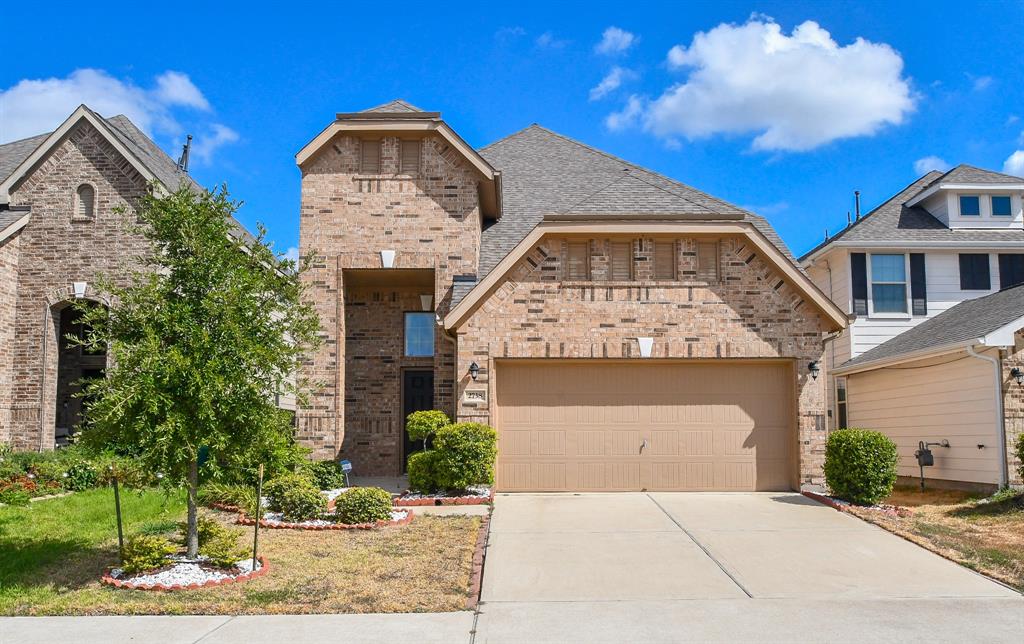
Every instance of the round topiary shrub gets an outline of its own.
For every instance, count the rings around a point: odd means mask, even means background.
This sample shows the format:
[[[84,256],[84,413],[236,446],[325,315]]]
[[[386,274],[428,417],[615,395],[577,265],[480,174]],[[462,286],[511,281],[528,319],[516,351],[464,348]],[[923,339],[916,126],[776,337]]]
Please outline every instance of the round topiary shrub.
[[[378,521],[391,521],[393,503],[391,495],[384,489],[373,487],[352,488],[341,494],[336,500],[335,518],[339,523],[350,524],[374,523]]]
[[[268,499],[268,507],[273,511],[280,512],[286,521],[299,522],[318,518],[327,510],[327,501],[320,491],[309,478],[296,474],[287,474],[274,479],[268,483],[265,489],[265,493]]]
[[[436,410],[415,411],[408,415],[406,421],[406,430],[411,440],[416,441],[423,441],[425,446],[428,439],[434,435],[442,428],[451,424],[447,415],[443,412]]]
[[[492,485],[494,480],[494,465],[497,453],[497,434],[493,428],[480,423],[464,422],[440,428],[434,438],[433,467],[436,485],[441,489],[457,491],[465,489],[473,485]]]
[[[827,486],[833,496],[856,504],[867,505],[875,504],[891,494],[897,477],[897,445],[881,432],[862,429],[839,429],[829,435],[826,445],[824,472]]]
[[[175,553],[177,549],[169,540],[157,535],[140,534],[130,538],[125,542],[123,552],[123,561],[121,567],[124,572],[131,574],[157,569],[167,564],[169,556]]]
[[[429,450],[412,453],[409,457],[407,463],[407,472],[410,490],[426,493],[436,492],[438,488],[434,474],[435,462],[435,450]]]

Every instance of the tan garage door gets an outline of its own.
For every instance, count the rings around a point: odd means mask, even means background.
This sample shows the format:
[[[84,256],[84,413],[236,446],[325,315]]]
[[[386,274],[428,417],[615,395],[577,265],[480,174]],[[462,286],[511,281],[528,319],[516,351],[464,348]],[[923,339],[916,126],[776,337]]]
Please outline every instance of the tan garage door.
[[[792,407],[793,380],[790,364],[777,362],[659,362],[551,361],[498,361],[496,377],[497,422],[499,434],[497,485],[503,491],[782,490],[791,488],[796,443]]]

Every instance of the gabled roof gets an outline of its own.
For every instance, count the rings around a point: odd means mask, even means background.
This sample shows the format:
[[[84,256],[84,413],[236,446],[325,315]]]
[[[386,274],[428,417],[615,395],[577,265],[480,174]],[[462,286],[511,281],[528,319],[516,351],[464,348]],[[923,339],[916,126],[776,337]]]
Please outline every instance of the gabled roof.
[[[425,111],[401,99],[396,99],[383,104],[363,110],[363,112],[377,112],[406,113],[423,112]]]
[[[705,219],[740,219],[750,222],[788,258],[793,259],[786,245],[770,225],[761,217],[681,183],[535,124],[480,149],[480,154],[502,173],[503,217],[483,231],[481,246],[479,276],[483,278],[547,216],[558,214],[618,214],[641,219],[654,214],[693,214]]]
[[[15,207],[15,208],[4,210],[0,210],[0,242],[2,242],[19,230],[26,224],[31,214],[29,209],[25,207]]]
[[[1001,346],[1008,340],[1012,345],[1012,333],[1024,327],[1024,285],[1019,285],[987,296],[964,301],[879,345],[840,366],[834,373],[838,374],[861,370],[857,367],[881,366],[907,358],[919,359],[940,352],[971,345]],[[1010,336],[999,332],[1009,330]]]
[[[0,183],[8,177],[50,134],[48,133],[38,135],[0,145]]]
[[[929,244],[985,243],[1024,243],[1024,228],[983,229],[951,229],[920,206],[906,204],[916,197],[938,185],[956,183],[1019,184],[1024,183],[1024,179],[981,169],[966,165],[960,165],[945,173],[931,171],[919,178],[882,204],[825,241],[820,243],[800,257],[800,262],[805,262],[833,244],[856,246],[869,246],[873,244],[914,243]]]

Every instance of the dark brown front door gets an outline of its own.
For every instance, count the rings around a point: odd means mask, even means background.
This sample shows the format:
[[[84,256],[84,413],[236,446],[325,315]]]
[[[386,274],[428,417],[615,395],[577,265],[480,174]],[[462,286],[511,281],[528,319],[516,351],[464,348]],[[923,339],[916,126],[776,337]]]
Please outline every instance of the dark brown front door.
[[[404,429],[406,416],[415,411],[430,410],[434,407],[433,371],[405,370],[403,374],[403,382],[402,422],[404,442],[404,450],[401,469],[405,472],[407,459],[410,454],[423,448],[421,441],[412,441]]]

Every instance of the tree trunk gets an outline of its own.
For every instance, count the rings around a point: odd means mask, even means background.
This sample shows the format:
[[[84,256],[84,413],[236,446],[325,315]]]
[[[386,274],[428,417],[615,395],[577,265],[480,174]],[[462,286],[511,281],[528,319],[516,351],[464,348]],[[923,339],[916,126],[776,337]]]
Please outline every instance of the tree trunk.
[[[197,505],[198,481],[198,457],[190,463],[188,476],[187,487],[188,496],[187,503],[187,525],[186,548],[186,556],[193,559],[197,557],[198,553],[198,528]]]

